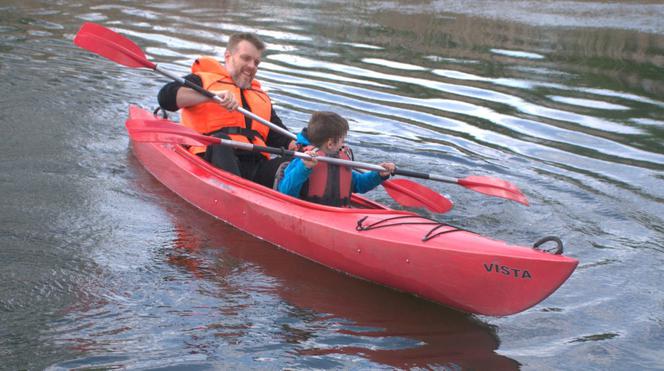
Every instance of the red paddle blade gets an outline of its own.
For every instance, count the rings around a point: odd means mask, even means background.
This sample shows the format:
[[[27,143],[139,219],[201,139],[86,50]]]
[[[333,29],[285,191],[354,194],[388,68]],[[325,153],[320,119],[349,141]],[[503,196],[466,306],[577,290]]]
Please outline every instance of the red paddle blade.
[[[74,40],[74,44],[123,65],[130,67],[144,67],[152,69],[156,69],[156,64],[148,61],[143,51],[137,45],[127,38],[109,29],[95,23],[87,22],[82,25]]]
[[[505,180],[488,176],[469,176],[462,179],[458,179],[457,183],[471,190],[488,195],[512,200],[528,206],[529,204],[524,194],[513,184]]]
[[[139,119],[128,119],[126,124],[131,140],[139,142],[150,142],[169,143],[196,146],[205,146],[220,143],[220,139],[196,133],[195,131],[181,125],[175,124],[169,121],[156,119],[151,120]]]
[[[442,195],[423,185],[406,179],[393,179],[382,183],[387,193],[398,203],[403,206],[419,208],[425,208],[433,212],[440,213],[444,213],[452,209],[453,205],[451,201]]]

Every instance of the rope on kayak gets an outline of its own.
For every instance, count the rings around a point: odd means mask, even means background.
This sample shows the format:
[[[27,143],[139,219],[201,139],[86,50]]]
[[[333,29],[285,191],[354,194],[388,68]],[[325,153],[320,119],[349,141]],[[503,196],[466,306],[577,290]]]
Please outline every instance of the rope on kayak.
[[[370,216],[365,216],[357,220],[356,231],[366,231],[403,225],[430,225],[434,227],[421,239],[425,242],[444,234],[460,231],[464,231],[473,232],[466,229],[452,225],[439,222],[433,219],[428,218],[416,215],[407,215],[403,216],[399,216],[382,219],[366,225],[364,223]],[[533,248],[539,251],[552,254],[559,255],[563,254],[563,243],[560,238],[553,236],[547,236],[537,241],[533,244]],[[540,246],[548,242],[555,242],[557,246],[553,249],[540,248]],[[439,230],[445,227],[451,228],[440,231]]]
[[[465,229],[424,217],[415,215],[407,215],[405,216],[400,216],[383,219],[373,223],[365,225],[363,223],[369,216],[365,216],[358,220],[356,228],[357,231],[365,231],[402,225],[430,225],[434,226],[421,240],[425,242],[443,234],[459,231],[468,231]],[[444,227],[450,227],[451,229],[440,231],[438,230]],[[420,221],[412,220],[414,219],[419,219]],[[421,221],[423,219],[426,221]]]
[[[563,252],[563,243],[559,237],[553,236],[547,236],[537,241],[533,244],[533,248],[539,251],[557,255],[561,255]],[[556,246],[555,250],[547,249],[540,248],[540,246],[548,242],[555,242],[557,246]]]
[[[459,231],[468,231],[468,230],[455,226],[449,225],[451,224],[445,224],[441,223],[428,232],[422,240],[427,241],[443,234]],[[435,233],[433,232],[445,226],[448,226],[452,228],[454,228],[453,229],[442,231]]]

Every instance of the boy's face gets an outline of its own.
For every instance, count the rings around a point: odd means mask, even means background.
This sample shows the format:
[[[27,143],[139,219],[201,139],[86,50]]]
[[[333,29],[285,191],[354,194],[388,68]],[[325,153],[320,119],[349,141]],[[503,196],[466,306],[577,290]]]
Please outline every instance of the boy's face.
[[[345,136],[343,136],[343,137],[335,139],[328,139],[325,145],[323,150],[328,154],[335,154],[339,152],[341,148],[344,144]]]

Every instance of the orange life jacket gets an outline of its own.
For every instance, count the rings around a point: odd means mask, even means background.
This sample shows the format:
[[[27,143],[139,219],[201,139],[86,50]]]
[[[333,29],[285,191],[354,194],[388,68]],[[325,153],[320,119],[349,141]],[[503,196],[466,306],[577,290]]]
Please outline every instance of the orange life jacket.
[[[301,191],[300,198],[309,201],[321,204],[340,207],[348,207],[350,204],[352,176],[352,171],[350,167],[331,164],[320,161],[313,168],[308,180],[304,184]],[[346,160],[352,160],[352,155],[349,148],[344,146],[337,155],[329,155],[320,150],[316,154],[320,156],[334,157]],[[314,148],[310,146],[305,148],[305,151]]]
[[[213,100],[193,106],[181,109],[181,120],[182,124],[204,134],[209,134],[221,130],[227,133],[232,140],[240,141],[264,146],[269,132],[269,127],[253,119],[247,126],[244,115],[237,111],[228,111]],[[242,104],[242,94],[251,112],[268,121],[271,117],[272,107],[269,97],[261,88],[260,83],[254,79],[249,89],[241,89],[236,86],[227,71],[214,57],[199,57],[192,65],[191,71],[202,79],[202,88],[215,93],[222,91],[231,91],[238,103]],[[197,153],[205,151],[205,147],[191,147],[190,152]],[[269,154],[264,155],[269,158]]]

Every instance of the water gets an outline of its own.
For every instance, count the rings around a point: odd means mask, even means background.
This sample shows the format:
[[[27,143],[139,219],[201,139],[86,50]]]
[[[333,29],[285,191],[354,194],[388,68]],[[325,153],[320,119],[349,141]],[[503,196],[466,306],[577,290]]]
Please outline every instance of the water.
[[[653,2],[638,5],[616,2],[507,2],[488,7],[485,2],[265,2],[249,5],[245,2],[28,2],[6,1],[0,5],[0,121],[3,134],[0,180],[0,356],[2,369],[268,368],[607,369],[664,369],[664,296],[660,287],[664,279],[664,99],[664,45],[663,6]],[[499,176],[518,185],[532,202],[529,208],[441,183],[421,182],[455,200],[455,209],[437,218],[513,243],[528,244],[545,235],[559,235],[566,243],[566,255],[580,259],[580,267],[555,294],[530,310],[504,318],[471,316],[344,276],[277,249],[197,211],[159,184],[134,160],[123,125],[131,102],[152,109],[164,79],[147,71],[128,69],[75,47],[71,41],[83,21],[96,21],[129,37],[165,68],[184,75],[192,59],[201,54],[221,56],[230,31],[254,30],[270,45],[258,76],[268,89],[283,120],[295,131],[303,127],[313,109],[335,110],[351,120],[350,141],[360,159],[370,162],[389,160],[413,170],[457,176],[476,174]],[[381,189],[370,197],[397,208]]]

